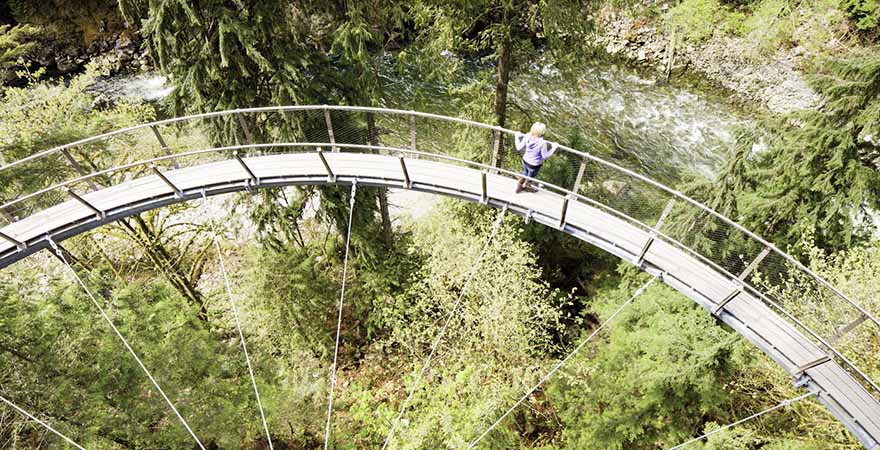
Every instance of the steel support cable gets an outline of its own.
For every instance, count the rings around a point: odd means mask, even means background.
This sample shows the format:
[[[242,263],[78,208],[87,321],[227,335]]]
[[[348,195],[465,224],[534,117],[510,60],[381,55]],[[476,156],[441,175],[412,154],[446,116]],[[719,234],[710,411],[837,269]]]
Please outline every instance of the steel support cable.
[[[283,106],[244,108],[206,113],[166,119],[115,130],[38,152],[27,157],[0,166],[0,172],[45,156],[89,143],[142,129],[231,115],[236,115],[245,113],[252,114],[267,112],[301,112],[323,110],[378,113],[385,115],[406,115],[445,122],[499,132],[511,136],[515,134],[513,130],[463,119],[421,112],[370,107],[314,105],[301,105],[297,106]],[[688,196],[665,185],[612,162],[604,160],[592,154],[574,149],[564,145],[559,145],[560,150],[593,161],[660,189],[714,216],[758,242],[770,248],[800,270],[806,273],[855,308],[880,328],[880,320],[823,278],[786,253],[738,223]]]
[[[443,326],[433,342],[429,353],[410,389],[408,395],[404,401],[399,412],[392,425],[382,447],[383,450],[387,447],[391,440],[395,431],[418,387],[421,379],[429,366],[433,356],[458,309],[469,286],[474,276],[481,265],[491,243],[498,231],[502,220],[507,210],[506,204],[499,213],[495,221],[488,237],[476,261],[474,262],[456,301],[447,315]]]
[[[216,227],[213,220],[209,220],[213,243],[217,253],[221,271],[223,276],[226,292],[232,308],[241,345],[244,353],[249,374],[257,402],[263,427],[266,435],[270,450],[274,449],[264,412],[259,392],[257,386],[251,362],[242,330],[236,303],[233,296],[230,283],[223,256],[217,236]],[[207,199],[204,191],[202,191],[203,205],[207,210],[206,205]]]
[[[56,430],[50,425],[29,413],[1,395],[0,400],[1,401],[14,409],[18,412],[41,425],[50,431],[78,449],[82,450],[86,450],[85,448],[63,434]]]
[[[357,184],[357,180],[352,180],[352,185],[349,204],[350,208],[346,236],[340,297],[339,302],[337,323],[333,362],[331,368],[331,373],[328,404],[326,425],[325,428],[325,437],[324,450],[329,449],[330,430],[334,393],[335,388],[337,381],[336,373],[338,360],[338,352],[340,341],[341,326],[346,286],[347,269],[349,256],[352,221],[355,203]]]
[[[715,429],[700,436],[670,448],[667,450],[676,450],[691,444],[705,439],[714,434],[741,424],[750,421],[775,410],[786,407],[798,401],[814,395],[813,393],[807,393],[799,396],[784,400],[776,405],[757,413],[724,426]]]
[[[205,450],[204,446],[174,405],[159,385],[151,373],[146,367],[136,353],[113,323],[105,311],[100,305],[91,291],[70,264],[61,250],[51,237],[46,237],[50,246],[67,268],[98,310],[103,318],[121,341],[132,356],[182,424],[201,449]]]
[[[654,276],[637,290],[629,299],[620,306],[585,339],[563,359],[561,360],[548,372],[512,406],[480,435],[468,445],[467,449],[469,450],[473,448],[498,425],[512,412],[531,395],[582,348],[589,342],[609,323],[621,312],[650,286],[659,276]]]

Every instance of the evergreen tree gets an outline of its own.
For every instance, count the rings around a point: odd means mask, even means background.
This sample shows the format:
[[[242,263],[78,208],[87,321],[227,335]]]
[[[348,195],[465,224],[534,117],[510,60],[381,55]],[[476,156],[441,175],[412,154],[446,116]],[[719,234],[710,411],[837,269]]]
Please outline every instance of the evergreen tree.
[[[843,249],[868,237],[876,230],[874,216],[880,207],[880,76],[880,53],[875,49],[866,49],[845,57],[830,58],[819,63],[811,82],[824,99],[819,110],[796,112],[779,119],[770,119],[765,125],[772,133],[748,133],[739,141],[726,165],[713,182],[697,182],[690,185],[688,190],[725,214],[778,245],[796,246],[804,234],[815,228],[817,246],[827,249]]]
[[[568,0],[485,0],[471,1],[449,0],[418,0],[413,3],[412,11],[419,44],[428,50],[428,57],[440,63],[436,67],[441,70],[455,70],[461,67],[460,62],[444,63],[437,56],[449,51],[475,56],[494,63],[494,77],[485,73],[478,77],[481,92],[489,92],[487,78],[493,79],[494,88],[491,103],[482,103],[475,106],[477,120],[487,120],[491,117],[495,124],[504,127],[508,122],[508,90],[511,72],[518,67],[527,67],[534,62],[540,50],[547,50],[554,62],[569,62],[583,55],[586,32],[591,28],[590,3]],[[499,135],[498,152],[492,156],[500,162],[504,155],[503,135]]]
[[[170,76],[176,87],[170,99],[173,114],[208,112],[239,108],[299,104],[378,104],[381,87],[374,51],[402,15],[403,8],[379,2],[292,2],[279,0],[234,2],[212,1],[124,0],[119,5],[129,22],[139,23],[147,44],[162,70]],[[316,140],[327,141],[327,131],[323,114],[292,114],[283,116],[255,115],[242,116],[254,142],[267,142],[269,138],[291,141],[314,135]],[[391,245],[391,228],[385,189],[360,189],[358,193],[359,220],[353,228],[367,237],[376,226],[374,218],[378,206],[386,244]],[[259,193],[261,234],[274,246],[279,244],[268,231],[301,216],[303,208],[284,204],[280,190],[264,190]],[[337,142],[361,144],[375,143],[375,125],[362,115],[334,113],[332,121]],[[347,228],[347,188],[328,187],[319,189],[326,216],[341,233]],[[249,138],[236,116],[226,116],[210,122],[209,135],[216,144],[246,143]],[[373,240],[355,237],[355,246],[365,250]]]
[[[35,42],[28,42],[29,38],[37,33],[37,29],[29,25],[0,25],[0,83],[5,83],[14,78],[16,70],[25,66],[25,58],[34,47]]]

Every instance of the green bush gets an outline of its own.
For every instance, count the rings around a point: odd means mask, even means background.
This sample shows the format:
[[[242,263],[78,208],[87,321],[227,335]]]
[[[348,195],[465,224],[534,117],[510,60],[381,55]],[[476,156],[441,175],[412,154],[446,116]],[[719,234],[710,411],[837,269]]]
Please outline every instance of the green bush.
[[[668,11],[664,19],[669,28],[684,35],[687,40],[697,42],[705,40],[711,37],[721,18],[718,12],[724,9],[718,0],[683,0]]]
[[[880,24],[880,1],[876,0],[840,0],[840,8],[846,12],[859,30],[866,31],[877,29]]]
[[[752,58],[761,58],[771,55],[779,49],[785,47],[792,47],[795,22],[791,20],[792,8],[789,0],[765,0],[756,6],[751,16],[744,22],[743,29],[753,44]]]
[[[743,36],[747,34],[746,19],[748,18],[744,12],[735,11],[728,14],[722,26],[722,30],[727,34],[731,34],[737,36]]]

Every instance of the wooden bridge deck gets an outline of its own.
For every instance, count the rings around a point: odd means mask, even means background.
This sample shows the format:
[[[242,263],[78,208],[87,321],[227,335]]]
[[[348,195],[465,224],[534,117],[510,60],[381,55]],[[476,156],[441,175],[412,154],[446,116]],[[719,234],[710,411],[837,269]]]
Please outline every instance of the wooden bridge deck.
[[[484,196],[482,172],[476,169],[431,160],[405,159],[406,167],[412,183],[411,189],[453,196],[473,201],[482,201],[496,207],[508,205],[511,211],[583,239],[654,274],[662,274],[662,280],[713,313],[719,304],[740,288],[739,283],[670,243],[656,238],[640,263],[638,257],[650,236],[647,231],[599,208],[574,200],[569,200],[562,225],[564,197],[547,191],[514,194],[515,179],[487,173]],[[236,159],[162,172],[184,194],[176,197],[173,189],[156,175],[150,175],[82,195],[84,199],[106,214],[100,218],[88,207],[74,199],[42,211],[5,227],[0,231],[28,244],[26,248],[19,248],[6,241],[0,241],[0,269],[47,246],[47,234],[59,241],[109,222],[147,210],[182,201],[200,198],[203,192],[213,195],[253,188],[249,175]],[[880,402],[816,344],[759,299],[744,291],[724,305],[715,315],[761,349],[809,390],[869,449],[880,449]],[[359,184],[403,187],[404,177],[399,158],[365,153],[324,153],[336,179],[331,181],[317,153],[295,153],[243,158],[247,165],[259,179],[259,187],[307,184],[349,183],[356,178]]]

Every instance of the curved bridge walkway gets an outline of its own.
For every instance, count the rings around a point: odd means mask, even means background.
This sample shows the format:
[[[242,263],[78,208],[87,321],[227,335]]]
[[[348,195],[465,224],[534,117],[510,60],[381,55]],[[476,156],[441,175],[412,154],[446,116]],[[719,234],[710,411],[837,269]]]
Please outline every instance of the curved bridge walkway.
[[[50,240],[59,241],[125,217],[167,205],[213,195],[259,188],[309,184],[352,184],[404,188],[450,196],[502,208],[584,240],[656,276],[712,313],[766,353],[793,377],[795,383],[812,393],[867,449],[880,449],[880,408],[875,384],[823,339],[787,313],[761,292],[742,281],[755,264],[734,275],[656,230],[608,206],[557,187],[545,186],[538,192],[515,194],[516,174],[487,164],[479,164],[441,155],[422,153],[411,148],[387,147],[371,144],[344,144],[334,141],[331,127],[330,143],[271,143],[273,149],[288,146],[298,152],[239,157],[237,152],[229,159],[195,164],[171,170],[161,170],[153,166],[153,173],[85,193],[67,192],[67,199],[0,228],[0,269],[49,246]],[[269,144],[246,144],[211,150],[220,154],[258,149]],[[145,163],[167,162],[173,156],[165,155]],[[333,145],[335,151],[315,151],[316,147]],[[666,207],[657,221],[661,223],[670,210]]]

